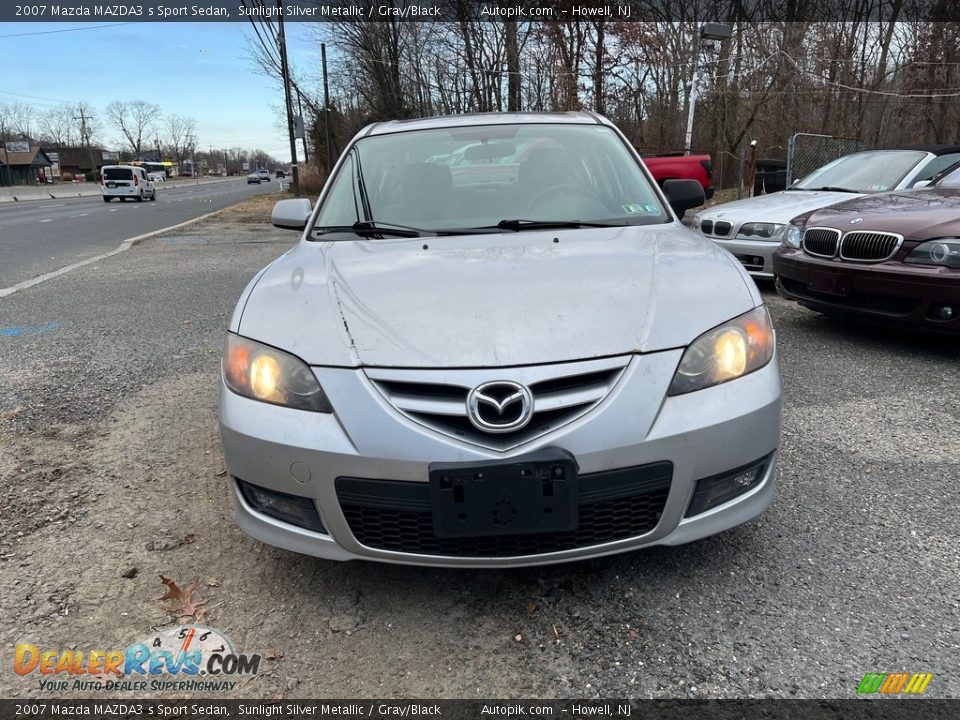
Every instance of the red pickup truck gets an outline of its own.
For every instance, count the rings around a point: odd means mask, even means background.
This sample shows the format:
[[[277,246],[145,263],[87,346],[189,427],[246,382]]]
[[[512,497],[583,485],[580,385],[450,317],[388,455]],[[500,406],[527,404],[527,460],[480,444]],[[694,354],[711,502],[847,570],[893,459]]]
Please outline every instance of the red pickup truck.
[[[692,179],[697,181],[702,185],[707,201],[714,195],[714,189],[712,183],[712,161],[710,155],[706,154],[694,155],[685,155],[681,152],[655,155],[641,156],[644,162],[658,184],[662,185],[664,181],[671,179]]]

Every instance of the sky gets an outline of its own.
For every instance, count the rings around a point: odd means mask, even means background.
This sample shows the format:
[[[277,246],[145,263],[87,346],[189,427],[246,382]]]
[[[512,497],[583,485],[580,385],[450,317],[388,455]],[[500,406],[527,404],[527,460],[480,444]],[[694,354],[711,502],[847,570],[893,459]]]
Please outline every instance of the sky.
[[[101,139],[120,141],[120,133],[106,122],[102,111],[110,101],[143,99],[158,104],[164,112],[197,118],[197,147],[239,147],[264,150],[283,162],[289,160],[289,141],[284,130],[283,93],[279,81],[260,75],[247,57],[248,38],[255,37],[249,22],[211,23],[127,23],[114,25],[86,23],[16,23],[0,23],[0,53],[3,59],[0,75],[0,101],[27,103],[41,113],[62,103],[87,101],[101,114]],[[288,53],[292,67],[311,72],[319,63],[319,50],[303,24],[287,23]]]

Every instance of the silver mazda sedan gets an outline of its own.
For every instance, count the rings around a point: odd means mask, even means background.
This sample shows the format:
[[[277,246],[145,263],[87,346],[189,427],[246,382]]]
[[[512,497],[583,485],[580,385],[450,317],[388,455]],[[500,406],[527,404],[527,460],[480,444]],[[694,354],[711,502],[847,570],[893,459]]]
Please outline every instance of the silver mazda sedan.
[[[609,121],[590,113],[474,115],[382,123],[365,128],[348,145],[313,209],[307,200],[281,200],[273,210],[273,225],[303,230],[298,244],[255,276],[242,294],[230,324],[222,366],[219,423],[240,526],[260,541],[322,558],[468,567],[548,564],[696,540],[743,523],[762,512],[773,500],[781,414],[781,385],[770,318],[752,279],[732,256],[682,226],[677,216],[704,201],[695,181],[668,181],[660,191],[629,143]]]

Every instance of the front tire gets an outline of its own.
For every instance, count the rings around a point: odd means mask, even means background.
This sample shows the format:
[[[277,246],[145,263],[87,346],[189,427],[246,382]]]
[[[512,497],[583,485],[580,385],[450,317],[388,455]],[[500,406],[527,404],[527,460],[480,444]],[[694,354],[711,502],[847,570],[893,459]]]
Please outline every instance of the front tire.
[[[137,202],[142,202],[144,199],[143,193],[141,190],[136,199]]]
[[[105,203],[109,203],[110,202],[112,198],[110,197],[105,196],[104,195],[103,200]]]

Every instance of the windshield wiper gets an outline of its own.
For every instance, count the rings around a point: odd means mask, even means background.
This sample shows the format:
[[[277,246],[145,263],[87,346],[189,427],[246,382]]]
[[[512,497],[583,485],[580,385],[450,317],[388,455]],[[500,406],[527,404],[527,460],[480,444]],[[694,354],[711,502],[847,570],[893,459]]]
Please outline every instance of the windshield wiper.
[[[422,230],[408,226],[372,221],[360,221],[348,226],[326,226],[313,229],[315,234],[320,235],[338,232],[350,232],[365,237],[373,237],[387,235],[399,237],[421,237]]]
[[[600,222],[551,220],[545,221],[521,219],[505,219],[498,222],[495,227],[502,230],[510,230],[518,232],[522,230],[557,229],[573,229],[589,227],[593,228],[610,227],[623,227],[627,223]]]
[[[858,190],[841,187],[833,186],[822,186],[824,187],[812,188],[804,188],[802,189],[813,191],[830,191],[839,192],[860,194],[862,192]]]

